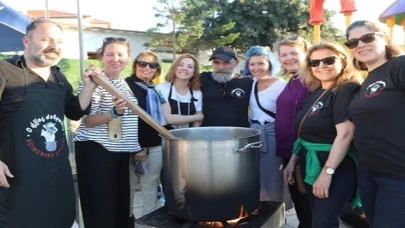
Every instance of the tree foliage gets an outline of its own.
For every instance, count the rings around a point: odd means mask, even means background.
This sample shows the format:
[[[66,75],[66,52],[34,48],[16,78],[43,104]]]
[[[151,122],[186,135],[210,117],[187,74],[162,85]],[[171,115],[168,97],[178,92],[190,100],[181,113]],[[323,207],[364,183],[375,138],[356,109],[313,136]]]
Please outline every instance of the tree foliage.
[[[212,0],[178,0],[176,5],[173,0],[158,0],[159,7],[155,7],[156,17],[162,19],[164,23],[158,23],[155,27],[148,30],[152,41],[146,45],[152,47],[165,47],[169,46],[178,52],[189,52],[194,53],[199,50],[206,49],[221,45],[232,43],[239,35],[239,33],[226,33],[235,26],[235,22],[231,22],[225,23],[216,21],[221,10],[221,6],[220,2],[227,2],[223,0],[218,1]],[[172,27],[171,32],[167,34],[159,33],[170,24]]]
[[[178,0],[177,11],[173,11],[170,7],[173,0],[158,0],[163,7],[158,10],[156,15],[160,18],[165,18],[167,22],[171,20],[176,22],[176,29],[172,29],[172,46],[180,52],[194,52],[200,50],[207,50],[222,45],[226,45],[231,46],[243,51],[254,45],[271,46],[280,38],[292,35],[300,35],[312,41],[313,26],[309,22],[309,0],[193,0]],[[321,27],[321,34],[322,38],[338,40],[339,42],[341,33],[338,29],[334,27],[330,19],[336,12],[328,10],[324,10],[325,21]],[[159,37],[152,37],[152,45],[165,44],[170,46],[170,42],[161,42],[168,39],[168,35],[160,34]],[[156,25],[158,26],[151,31],[156,32],[160,30],[165,23]],[[172,12],[176,12],[175,16]]]

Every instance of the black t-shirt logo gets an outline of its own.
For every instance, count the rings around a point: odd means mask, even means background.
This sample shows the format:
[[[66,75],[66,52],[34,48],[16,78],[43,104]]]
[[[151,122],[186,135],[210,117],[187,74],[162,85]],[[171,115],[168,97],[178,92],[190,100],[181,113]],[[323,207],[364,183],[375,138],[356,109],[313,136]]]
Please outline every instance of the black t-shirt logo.
[[[374,97],[379,95],[383,91],[386,86],[386,83],[383,81],[376,81],[368,86],[365,93],[365,97]]]
[[[323,107],[323,103],[319,101],[320,102],[318,102],[311,107],[309,112],[308,115],[309,116],[313,116],[319,113],[320,109]]]
[[[237,89],[233,89],[231,92],[231,95],[235,98],[240,99],[244,98],[246,94],[245,91],[239,88],[235,88]]]

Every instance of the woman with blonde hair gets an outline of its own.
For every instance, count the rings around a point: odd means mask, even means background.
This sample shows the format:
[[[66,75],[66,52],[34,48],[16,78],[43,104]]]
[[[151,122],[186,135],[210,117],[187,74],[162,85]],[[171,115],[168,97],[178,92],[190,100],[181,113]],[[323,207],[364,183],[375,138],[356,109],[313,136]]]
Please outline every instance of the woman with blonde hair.
[[[348,107],[359,88],[359,75],[353,66],[352,59],[343,46],[333,41],[323,41],[309,49],[300,74],[310,93],[304,100],[302,108],[297,114],[295,124],[299,136],[294,145],[293,154],[288,165],[284,171],[285,181],[290,184],[295,183],[293,172],[299,159],[301,171],[303,175],[305,188],[312,212],[312,228],[328,228],[339,227],[339,220],[347,203],[352,200],[352,205],[356,207],[360,206],[359,197],[353,198],[357,194],[356,173],[357,156],[352,146],[354,127],[348,116]]]
[[[169,128],[176,128],[174,129],[196,126],[200,125],[203,118],[202,109],[202,94],[200,90],[199,75],[199,62],[192,54],[185,54],[176,59],[171,66],[165,78],[166,81],[157,85],[156,88],[161,94],[166,101],[162,106],[164,115]]]
[[[277,118],[275,122],[276,151],[276,155],[282,158],[284,167],[287,165],[292,153],[293,142],[297,139],[297,134],[293,124],[296,114],[301,107],[302,101],[308,92],[306,87],[299,77],[299,69],[304,64],[305,58],[305,54],[310,46],[309,42],[299,36],[292,36],[282,39],[276,43],[275,51],[278,55],[282,70],[283,78],[288,78],[289,80],[287,84],[276,100]],[[298,178],[296,183],[288,186],[291,198],[292,198],[299,222],[299,228],[311,228],[312,218],[310,209],[301,178]],[[296,169],[295,175],[300,176],[300,170]]]
[[[156,90],[152,80],[160,76],[162,70],[161,61],[158,55],[151,51],[142,51],[135,59],[132,65],[132,75],[125,80],[138,101],[139,106],[155,119],[154,120],[162,125],[166,124],[161,107],[164,100]],[[146,161],[147,165],[145,174],[140,175],[140,181],[143,203],[143,215],[147,214],[155,210],[157,206],[157,202],[159,179],[162,166],[162,158],[161,139],[158,132],[151,127],[140,118],[137,126],[139,138],[139,143],[142,148],[142,152],[133,155],[132,165],[137,161]],[[131,183],[131,213],[134,209],[133,202],[137,178],[134,173],[134,167],[131,165],[130,179]],[[134,219],[131,215],[132,221]]]
[[[129,186],[129,161],[132,154],[141,152],[141,148],[138,142],[138,116],[133,114],[126,106],[124,99],[117,99],[102,87],[98,86],[93,94],[90,114],[84,117],[78,129],[75,133],[75,151],[79,192],[84,224],[86,228],[117,228],[126,227],[130,224],[129,217],[129,201],[130,197]],[[90,66],[88,70],[101,74],[122,92],[127,94],[128,98],[135,103],[139,102],[131,93],[123,77],[122,72],[130,60],[131,49],[127,39],[119,37],[106,37],[98,53],[104,69],[100,70]],[[121,129],[120,133],[114,129]],[[79,85],[79,91],[83,88]]]

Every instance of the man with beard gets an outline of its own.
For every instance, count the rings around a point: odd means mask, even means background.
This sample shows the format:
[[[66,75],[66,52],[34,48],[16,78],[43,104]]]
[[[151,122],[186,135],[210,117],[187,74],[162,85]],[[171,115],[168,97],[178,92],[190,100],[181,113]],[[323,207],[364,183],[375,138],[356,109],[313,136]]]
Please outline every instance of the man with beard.
[[[71,119],[78,120],[83,115],[88,113],[92,95],[97,86],[89,76],[97,76],[99,72],[87,71],[82,77],[84,87],[79,96],[74,96],[72,87],[56,65],[61,58],[63,39],[63,30],[56,24],[46,20],[35,20],[26,28],[26,36],[22,39],[25,47],[23,56],[15,56],[4,61],[0,59],[0,228],[7,228],[71,228],[75,218],[75,199],[72,173],[68,158],[68,149],[65,137],[63,120],[65,115]],[[53,130],[49,131],[48,126],[52,126]]]
[[[204,117],[202,126],[224,126],[249,127],[248,116],[248,111],[249,101],[253,80],[248,77],[244,77],[234,71],[239,63],[235,51],[231,48],[222,46],[215,49],[210,59],[208,60],[212,61],[213,72],[204,72],[200,74],[201,85],[201,89],[203,96],[203,110]]]

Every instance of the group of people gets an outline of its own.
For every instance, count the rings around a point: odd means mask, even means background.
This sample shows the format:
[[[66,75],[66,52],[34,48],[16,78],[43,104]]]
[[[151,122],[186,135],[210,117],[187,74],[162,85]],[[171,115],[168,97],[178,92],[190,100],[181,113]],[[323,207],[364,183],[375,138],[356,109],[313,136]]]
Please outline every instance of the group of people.
[[[239,60],[234,50],[228,47],[217,47],[211,57],[213,72],[200,72],[198,60],[192,54],[185,54],[174,60],[162,83],[155,85],[152,80],[162,75],[162,64],[158,55],[151,51],[143,51],[133,60],[131,76],[121,74],[132,58],[129,40],[119,37],[106,37],[98,53],[103,68],[89,66],[83,74],[78,96],[73,95],[73,88],[56,66],[63,51],[63,29],[49,20],[35,20],[28,26],[23,42],[25,46],[24,54],[0,62],[0,227],[70,228],[75,218],[75,204],[73,182],[65,136],[64,117],[82,121],[74,136],[79,193],[85,228],[119,228],[134,227],[133,204],[137,180],[134,164],[143,161],[148,171],[139,176],[143,201],[143,215],[154,211],[157,206],[158,187],[162,170],[162,156],[161,139],[157,132],[128,108],[125,100],[115,97],[92,81],[93,77],[102,77],[109,81],[129,99],[140,106],[157,122],[169,129],[212,126],[250,127],[261,130],[260,139],[264,144],[260,149],[260,200],[285,202],[287,208],[295,207],[301,228],[328,228],[339,227],[339,219],[348,203],[357,208],[362,205],[371,228],[405,227],[405,212],[400,208],[405,202],[405,143],[400,136],[405,123],[400,119],[404,113],[405,59],[389,39],[383,28],[376,22],[356,21],[347,29],[345,46],[333,41],[323,41],[313,46],[299,35],[281,39],[275,44],[274,55],[267,47],[253,46],[246,52],[242,75],[237,72]],[[360,71],[369,72],[364,81]]]
[[[284,170],[285,181],[290,185],[290,190],[297,212],[301,227],[324,228],[339,227],[339,219],[348,204],[353,208],[362,207],[370,228],[405,227],[405,214],[402,209],[405,197],[404,185],[405,181],[405,145],[400,136],[404,125],[399,116],[405,111],[402,107],[405,101],[403,68],[405,59],[397,47],[393,45],[384,28],[379,22],[367,21],[356,21],[347,28],[346,35],[347,40],[344,45],[331,41],[322,41],[309,48],[301,58],[300,69],[294,73],[289,83],[290,90],[282,92],[277,102],[276,135],[276,145],[288,161]],[[279,55],[282,62],[283,54],[279,47]],[[294,112],[294,117],[287,119]],[[292,37],[295,41],[300,38]],[[290,129],[290,134],[285,133]]]

